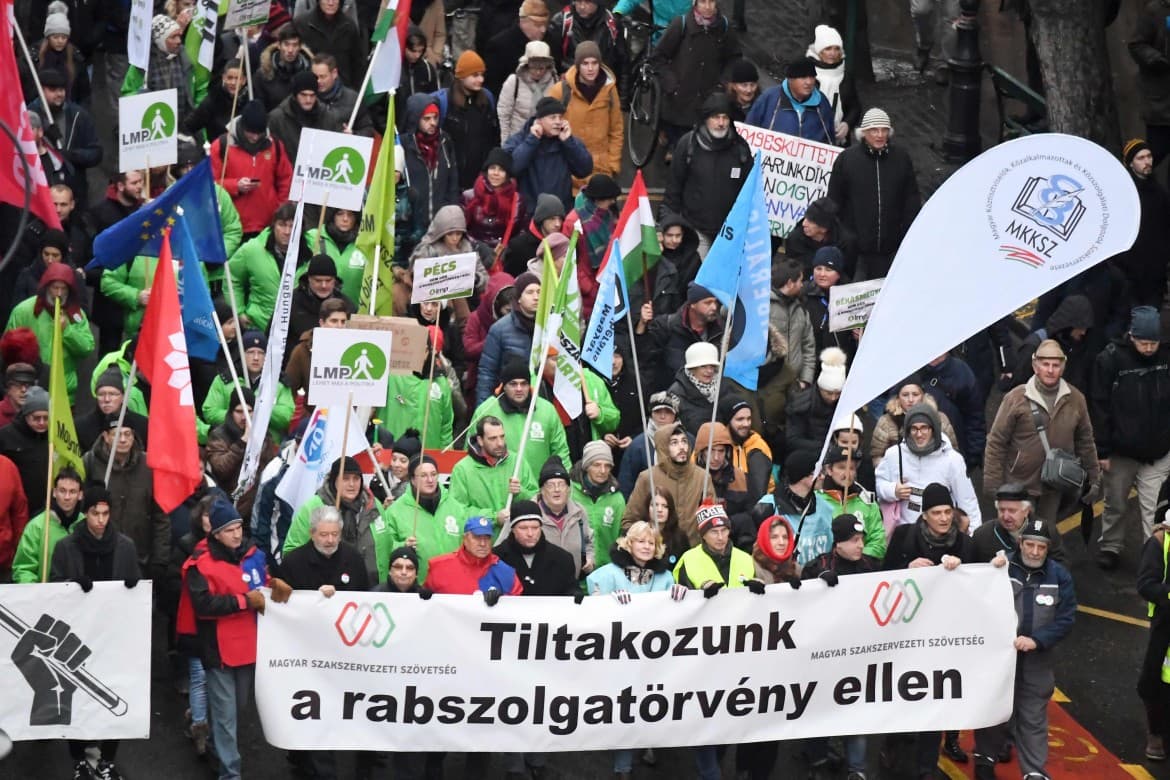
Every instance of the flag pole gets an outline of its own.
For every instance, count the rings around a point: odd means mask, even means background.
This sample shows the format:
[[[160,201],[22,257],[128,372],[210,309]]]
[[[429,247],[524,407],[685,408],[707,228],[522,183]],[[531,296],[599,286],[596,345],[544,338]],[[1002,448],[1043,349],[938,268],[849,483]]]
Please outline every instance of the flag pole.
[[[376,64],[379,53],[383,45],[383,41],[380,40],[376,42],[374,50],[371,56],[360,87],[357,91],[357,98],[346,127],[351,131],[357,115],[363,104],[363,99],[371,78],[373,68]]]
[[[653,514],[653,500],[656,493],[654,482],[654,464],[652,460],[652,453],[653,449],[647,432],[648,428],[648,421],[647,417],[637,352],[633,321],[633,308],[627,304],[626,317],[631,344],[631,350],[640,415],[641,419],[644,444],[647,460],[647,472],[649,476],[651,496],[650,515],[656,532],[659,532],[657,519]]]
[[[375,315],[376,307],[376,300],[378,285],[378,279],[380,266],[381,242],[378,242],[375,247],[373,262],[373,266],[371,270],[371,286],[369,296],[370,301],[369,312],[371,316]]]
[[[137,361],[136,357],[132,362],[129,379],[124,393],[115,430],[115,436],[114,440],[115,444],[120,436],[121,429],[124,427],[124,421],[128,405],[129,399],[135,383],[137,370]],[[112,448],[111,454],[108,460],[104,476],[104,484],[108,488],[112,472],[114,458]]]
[[[47,102],[37,70],[22,32],[18,24],[13,23],[11,26],[16,36],[34,82],[42,106],[45,110],[45,115],[48,122],[51,126],[54,122],[50,108]]]
[[[251,426],[251,413],[248,408],[242,393],[242,386],[236,369],[230,355],[230,349],[227,344],[225,336],[217,313],[213,311],[213,319],[219,339],[224,351],[226,360],[238,400],[243,408],[246,420],[249,427]],[[246,370],[246,366],[242,367]]]
[[[335,492],[335,508],[340,510],[341,494],[341,481],[344,475],[344,458],[346,457],[348,446],[348,439],[351,416],[353,409],[353,393],[351,390],[348,395],[343,433],[341,453],[339,457],[341,461],[341,466],[338,470],[338,472],[334,486]],[[378,468],[376,460],[373,467]]]
[[[519,479],[523,463],[523,455],[529,439],[529,433],[538,395],[538,384],[530,383],[530,398],[524,426],[513,472],[512,479]],[[537,365],[542,370],[549,351],[549,330],[546,326],[542,334],[540,358]],[[509,493],[505,508],[510,510],[514,494]]]
[[[246,79],[249,100],[253,100],[254,98],[250,60],[248,36],[245,28],[239,28],[237,31],[241,41],[242,57]],[[237,97],[239,91],[237,87]]]
[[[438,319],[436,319],[436,330],[433,339],[428,327],[428,343],[431,353],[429,376],[424,407],[424,415],[421,433],[421,442],[425,451],[431,404],[431,390],[434,380],[435,365],[438,359],[437,344]],[[416,497],[415,507],[413,515],[411,536],[416,536],[419,505]]]
[[[717,421],[719,398],[726,360],[726,356],[731,336],[734,311],[733,307],[727,307],[727,317],[721,341],[719,370],[716,379],[711,420],[712,426],[707,447],[707,452],[704,467],[704,475],[703,486],[700,496],[700,500],[705,496],[710,478],[710,467],[709,463],[714,441],[714,425]],[[738,280],[735,288],[738,289]]]
[[[47,582],[49,571],[49,524],[51,517],[52,488],[54,465],[54,438],[53,431],[57,421],[53,417],[54,403],[49,403],[49,412],[48,461],[46,479],[47,483],[42,533],[41,562],[41,583]],[[54,323],[55,333],[61,329],[60,316],[61,318],[60,298],[54,297]],[[52,363],[62,358],[54,348],[51,358]],[[60,338],[54,337],[54,347],[60,342]]]
[[[230,269],[230,263],[225,261],[223,265],[229,303],[233,317],[237,324],[237,345],[241,362],[241,368],[246,370],[246,351],[243,344],[243,336],[234,287],[234,283]],[[228,362],[231,363],[230,350],[221,331],[221,339]]]
[[[314,254],[318,254],[322,253],[322,248],[325,217],[328,206],[329,193],[327,190],[322,197],[321,209],[318,217],[317,232],[315,237],[313,250]]]
[[[237,87],[233,96],[232,104],[229,117],[229,121],[226,126],[230,128],[236,116],[237,107],[240,89],[237,81]],[[227,156],[228,148],[221,149],[223,163],[220,178],[219,185],[222,189],[226,176],[227,162]],[[229,143],[229,136],[225,134],[223,141],[225,148]],[[248,78],[249,90],[250,88],[250,78]],[[245,43],[244,47],[245,53],[247,48]]]

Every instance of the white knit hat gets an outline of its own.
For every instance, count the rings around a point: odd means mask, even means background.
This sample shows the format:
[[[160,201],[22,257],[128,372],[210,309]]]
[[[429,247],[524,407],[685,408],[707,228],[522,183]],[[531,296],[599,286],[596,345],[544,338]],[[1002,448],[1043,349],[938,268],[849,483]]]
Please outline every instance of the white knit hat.
[[[160,51],[167,52],[165,41],[173,31],[182,29],[177,21],[164,14],[160,14],[153,17],[151,25],[152,42]]]
[[[892,127],[888,114],[883,110],[879,108],[871,108],[865,112],[858,129],[863,131],[869,129],[884,128],[891,129]]]
[[[829,347],[821,352],[820,357],[822,365],[821,371],[817,378],[816,383],[819,388],[828,392],[839,392],[843,389],[846,378],[846,368],[847,356],[844,351],[836,347]]]
[[[51,35],[58,34],[69,36],[71,33],[71,29],[68,17],[68,8],[64,3],[59,0],[55,0],[49,4],[43,33],[46,38]]]
[[[720,362],[719,357],[719,351],[717,346],[708,342],[696,342],[687,348],[684,355],[685,359],[685,368],[689,369],[694,368],[711,365],[718,366]]]
[[[812,47],[813,51],[818,57],[823,50],[828,47],[835,46],[843,48],[843,39],[839,32],[831,26],[822,24],[815,27],[814,41]]]

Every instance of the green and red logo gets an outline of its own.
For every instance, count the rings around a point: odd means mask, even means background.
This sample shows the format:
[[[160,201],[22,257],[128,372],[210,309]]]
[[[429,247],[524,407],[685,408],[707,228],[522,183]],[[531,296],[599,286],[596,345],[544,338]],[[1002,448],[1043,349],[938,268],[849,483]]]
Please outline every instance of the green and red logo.
[[[869,608],[878,625],[883,627],[895,622],[909,623],[914,619],[923,602],[922,593],[913,578],[902,581],[881,581],[875,590],[869,604]]]
[[[356,646],[381,648],[387,643],[395,627],[394,622],[387,607],[382,602],[376,602],[371,605],[350,601],[345,604],[334,624],[341,641],[348,647]]]

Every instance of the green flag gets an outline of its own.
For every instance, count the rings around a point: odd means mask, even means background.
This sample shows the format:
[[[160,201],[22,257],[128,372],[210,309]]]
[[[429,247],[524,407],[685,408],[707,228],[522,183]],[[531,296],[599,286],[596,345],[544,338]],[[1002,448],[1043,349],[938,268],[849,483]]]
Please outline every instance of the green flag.
[[[584,412],[582,392],[582,368],[580,360],[582,303],[577,274],[577,245],[580,234],[580,221],[575,226],[552,304],[553,309],[560,314],[557,333],[552,335],[550,343],[557,348],[553,386],[554,404],[564,424],[578,417]]]
[[[55,315],[52,342],[52,352],[49,388],[50,403],[49,416],[49,428],[54,457],[52,468],[52,476],[54,479],[63,466],[70,466],[84,478],[85,472],[80,445],[77,437],[65,380],[60,302],[58,298],[55,302]]]
[[[371,42],[375,43],[386,41],[388,34],[396,25],[398,0],[383,0],[380,7],[371,36]]]
[[[542,273],[540,293],[536,314],[530,360],[530,374],[538,379],[542,371],[545,357],[549,346],[554,345],[559,324],[559,315],[554,305],[558,284],[557,271],[547,242],[542,242],[544,249],[544,261]]]
[[[395,142],[394,130],[395,122],[394,100],[392,94],[388,102],[387,131],[383,137],[375,165],[371,186],[364,206],[355,248],[365,256],[365,263],[359,298],[359,312],[381,315],[392,315],[393,264],[395,248],[395,207],[396,203]],[[377,274],[377,292],[372,296],[374,274]],[[375,300],[371,306],[371,296]]]

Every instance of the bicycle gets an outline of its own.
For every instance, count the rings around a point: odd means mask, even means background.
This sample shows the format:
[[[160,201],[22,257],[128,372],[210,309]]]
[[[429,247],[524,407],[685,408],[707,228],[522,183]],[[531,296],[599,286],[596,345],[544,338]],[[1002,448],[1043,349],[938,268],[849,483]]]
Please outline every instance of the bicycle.
[[[622,20],[632,53],[637,42],[641,44],[632,65],[633,73],[625,131],[628,151],[632,163],[639,169],[646,165],[654,153],[658,140],[658,129],[661,95],[658,79],[649,57],[651,35],[666,28],[651,23],[639,21],[628,17]]]

